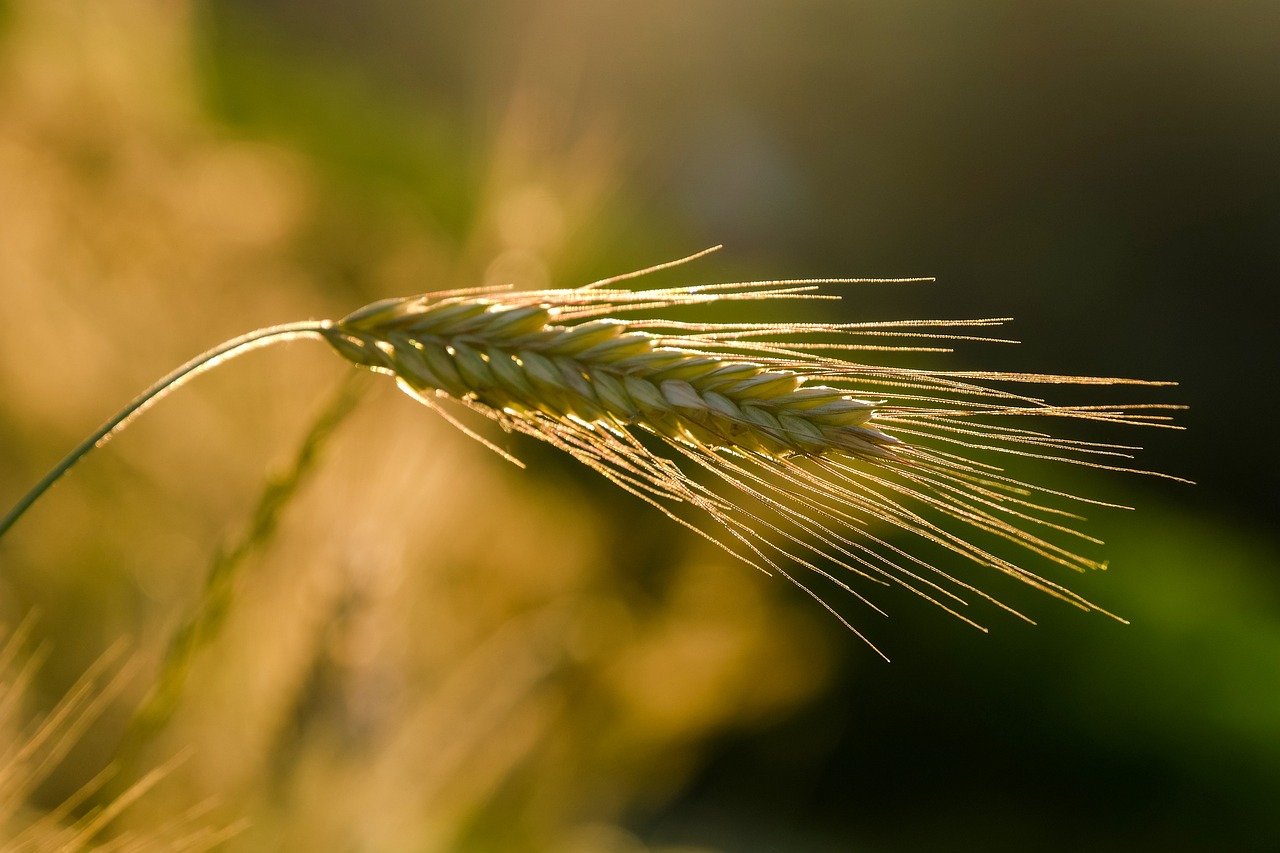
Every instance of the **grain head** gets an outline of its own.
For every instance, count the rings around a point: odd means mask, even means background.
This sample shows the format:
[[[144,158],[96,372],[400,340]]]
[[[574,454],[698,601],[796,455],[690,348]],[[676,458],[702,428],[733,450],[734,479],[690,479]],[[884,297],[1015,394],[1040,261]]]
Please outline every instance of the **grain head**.
[[[458,418],[465,410],[554,446],[738,558],[768,573],[783,575],[835,611],[802,578],[797,567],[834,583],[878,611],[859,583],[902,586],[969,622],[960,610],[973,597],[995,600],[952,570],[919,557],[890,527],[981,567],[1003,573],[1085,610],[1100,609],[1031,566],[1054,565],[1077,572],[1106,566],[1077,552],[1100,542],[1077,528],[1082,517],[1068,506],[1100,503],[1013,477],[998,460],[1009,455],[1139,473],[1127,464],[1136,447],[1060,437],[1037,426],[1050,420],[1172,428],[1167,404],[1058,406],[1016,388],[1043,384],[1162,385],[1167,383],[1075,376],[912,369],[854,359],[857,354],[946,351],[949,341],[999,341],[976,333],[1006,320],[709,324],[655,318],[669,309],[726,302],[837,299],[819,287],[872,282],[849,279],[746,282],[641,290],[616,287],[644,271],[572,289],[520,292],[492,287],[377,301],[324,329],[323,335],[340,354],[357,365],[393,376],[404,391],[511,461],[519,461]]]

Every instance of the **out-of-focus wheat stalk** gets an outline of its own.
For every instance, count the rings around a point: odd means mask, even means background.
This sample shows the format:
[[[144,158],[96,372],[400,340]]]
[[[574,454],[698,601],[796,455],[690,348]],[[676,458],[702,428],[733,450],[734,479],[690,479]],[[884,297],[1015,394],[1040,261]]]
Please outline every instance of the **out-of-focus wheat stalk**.
[[[314,419],[289,465],[268,478],[241,536],[216,550],[207,570],[204,587],[193,611],[175,630],[167,648],[156,681],[135,716],[129,746],[133,747],[166,723],[172,715],[180,698],[192,659],[198,651],[215,640],[233,603],[238,572],[248,558],[263,549],[271,540],[282,514],[314,472],[328,440],[354,410],[364,387],[353,374],[344,381]]]
[[[89,450],[113,436],[132,416],[197,373],[249,348],[295,337],[322,337],[352,363],[395,377],[401,388],[510,461],[519,461],[448,411],[453,405],[550,444],[745,562],[801,586],[855,632],[859,631],[798,577],[797,566],[823,577],[880,611],[851,581],[899,585],[976,626],[957,610],[973,595],[1020,614],[886,535],[887,526],[1089,611],[1101,608],[1022,564],[1030,558],[1078,571],[1106,566],[1063,541],[1101,542],[1076,528],[1082,516],[1053,502],[1111,505],[1017,479],[1004,471],[997,458],[1010,455],[1161,476],[1129,466],[1135,446],[1059,437],[1027,424],[1055,420],[1171,428],[1170,404],[1058,405],[1017,390],[1017,385],[1167,385],[1172,383],[1098,377],[912,369],[853,360],[855,353],[945,352],[952,341],[1002,341],[971,332],[1004,323],[1007,318],[843,323],[695,323],[653,317],[668,309],[736,302],[839,299],[820,286],[880,282],[876,279],[821,279],[738,282],[641,290],[621,289],[621,282],[698,258],[703,254],[571,289],[518,292],[505,288],[475,288],[378,301],[340,320],[291,324],[251,333],[200,356],[142,394],[67,457],[0,522],[3,534],[45,489]]]
[[[23,719],[24,703],[44,656],[27,653],[30,619],[7,637],[0,651],[0,781],[0,834],[5,850],[42,851],[172,850],[191,851],[212,849],[240,830],[238,826],[218,828],[202,825],[206,809],[197,808],[147,832],[110,831],[111,824],[166,777],[180,759],[147,771],[117,794],[104,799],[101,792],[117,779],[116,768],[108,767],[50,810],[32,806],[31,795],[45,782],[121,692],[137,667],[128,660],[121,664],[123,646],[118,643],[96,661],[47,713],[28,723]]]

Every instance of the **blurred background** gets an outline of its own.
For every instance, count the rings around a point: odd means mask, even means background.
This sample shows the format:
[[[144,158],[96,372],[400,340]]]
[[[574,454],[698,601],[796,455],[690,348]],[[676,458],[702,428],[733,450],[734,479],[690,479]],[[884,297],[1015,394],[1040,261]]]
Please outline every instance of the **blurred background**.
[[[1185,433],[1148,432],[1142,465],[1195,479],[1198,485],[1029,467],[1019,473],[1140,509],[1093,514],[1113,570],[1063,581],[1133,623],[1127,627],[1014,589],[996,589],[1040,622],[1035,628],[989,611],[985,636],[916,601],[887,596],[891,619],[855,614],[893,663],[885,664],[806,597],[736,564],[556,454],[516,442],[531,471],[509,467],[382,382],[356,382],[324,347],[305,342],[248,355],[180,390],[60,483],[0,545],[0,624],[27,632],[0,661],[0,828],[55,842],[70,824],[177,756],[161,782],[102,829],[148,850],[231,829],[227,850],[799,851],[949,849],[1275,849],[1280,846],[1280,454],[1273,453],[1280,224],[1280,9],[1274,2],[949,2],[930,0],[671,2],[330,0],[0,0],[0,503],[11,504],[63,453],[134,393],[199,350],[262,324],[340,315],[377,297],[480,284],[571,286],[725,243],[726,251],[661,279],[672,284],[746,277],[937,275],[937,284],[852,290],[839,309],[847,319],[1012,316],[1020,347],[966,346],[945,364],[1179,380],[1148,399],[1188,403]],[[23,771],[14,757],[77,681],[122,636],[130,647],[91,727],[67,734],[67,755]],[[116,774],[63,813],[58,809],[108,765]]]

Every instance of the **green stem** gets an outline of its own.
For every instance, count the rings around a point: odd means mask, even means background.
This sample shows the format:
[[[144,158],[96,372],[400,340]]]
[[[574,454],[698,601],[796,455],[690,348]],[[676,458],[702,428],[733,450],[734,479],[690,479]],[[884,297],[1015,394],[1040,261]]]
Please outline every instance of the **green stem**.
[[[364,387],[364,371],[351,371],[313,422],[289,465],[269,477],[242,533],[235,539],[228,539],[215,551],[206,573],[204,587],[192,613],[173,633],[153,687],[134,716],[122,753],[130,758],[148,737],[167,723],[177,707],[186,683],[191,663],[199,651],[216,640],[234,603],[237,579],[242,566],[251,556],[262,552],[270,542],[285,511],[318,468],[321,454],[333,434],[354,410]]]
[[[149,406],[194,377],[224,361],[270,343],[306,337],[323,335],[332,325],[329,321],[307,321],[263,328],[225,342],[197,356],[161,379],[137,396],[70,452],[39,481],[0,521],[0,538],[4,535],[30,507],[63,475],[93,449],[104,444]]]

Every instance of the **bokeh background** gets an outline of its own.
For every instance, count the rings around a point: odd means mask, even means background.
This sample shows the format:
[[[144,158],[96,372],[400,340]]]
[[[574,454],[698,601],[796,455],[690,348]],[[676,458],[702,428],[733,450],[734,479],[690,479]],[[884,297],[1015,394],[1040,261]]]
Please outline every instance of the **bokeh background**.
[[[569,286],[725,243],[726,251],[663,280],[820,275],[937,275],[936,285],[856,289],[839,309],[850,319],[1013,315],[1021,347],[964,347],[952,365],[1178,379],[1186,433],[1150,432],[1142,464],[1195,479],[1199,485],[1036,469],[1064,487],[1140,507],[1094,517],[1113,570],[1071,584],[1133,624],[1125,626],[1003,588],[1039,625],[982,613],[986,636],[912,600],[890,598],[891,620],[857,616],[894,663],[885,665],[804,596],[728,560],[553,453],[516,443],[532,470],[520,473],[380,382],[356,383],[323,346],[301,343],[248,355],[182,389],[64,480],[0,545],[0,623],[29,633],[4,666],[0,743],[11,757],[81,674],[122,636],[131,644],[129,676],[68,754],[24,787],[0,770],[0,823],[7,836],[35,823],[46,838],[178,755],[162,781],[101,833],[156,848],[200,827],[235,829],[227,850],[801,851],[947,849],[1275,849],[1280,843],[1280,455],[1274,451],[1280,251],[1280,8],[1274,2],[947,2],[943,0],[430,3],[413,0],[2,0],[0,33],[0,502],[12,502],[75,442],[137,390],[199,350],[258,325],[340,314],[377,297],[484,283]],[[153,693],[172,636],[198,636],[159,701]],[[118,773],[65,816],[55,809],[113,761]],[[328,412],[333,430],[305,439]]]

